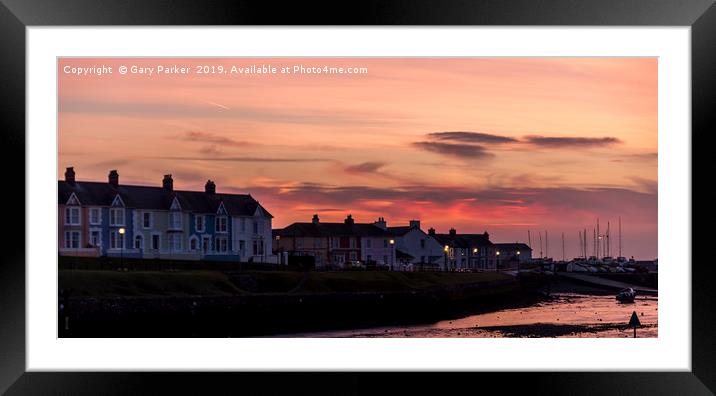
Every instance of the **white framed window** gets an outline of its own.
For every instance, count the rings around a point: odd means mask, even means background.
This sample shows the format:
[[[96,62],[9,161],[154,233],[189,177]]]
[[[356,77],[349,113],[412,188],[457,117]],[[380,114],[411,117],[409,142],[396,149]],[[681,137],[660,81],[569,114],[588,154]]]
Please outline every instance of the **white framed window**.
[[[123,249],[124,247],[124,235],[119,233],[118,229],[114,229],[110,231],[110,249]]]
[[[217,237],[215,241],[215,245],[217,253],[224,253],[228,251],[228,239],[225,237]]]
[[[80,213],[80,207],[72,206],[65,208],[65,225],[80,225],[81,218]]]
[[[76,249],[80,248],[81,244],[80,237],[81,239],[81,235],[79,231],[66,231],[65,234],[65,248],[72,249]]]
[[[169,234],[168,238],[169,242],[169,247],[170,251],[174,252],[178,251],[182,251],[183,247],[182,240],[182,234],[180,233],[171,233],[173,234]]]
[[[169,229],[176,230],[181,230],[182,228],[182,213],[180,212],[170,212],[169,215]]]
[[[101,232],[101,230],[97,229],[91,229],[90,232],[90,243],[93,247],[97,247],[102,245]]]
[[[90,224],[95,225],[100,225],[102,221],[101,210],[101,208],[95,208],[97,207],[93,208],[89,208],[89,220]]]
[[[137,249],[143,249],[144,245],[143,235],[138,235],[135,237],[134,244],[134,248]]]
[[[247,220],[242,218],[242,219],[239,220],[240,227],[240,231],[243,233],[247,232],[246,231],[246,222]]]
[[[349,238],[349,244],[350,248],[356,248],[356,238]]]
[[[370,239],[366,239],[366,247],[368,248],[372,248],[372,240]]]
[[[241,255],[243,255],[246,249],[246,241],[244,240],[240,240],[239,243],[239,250]]]
[[[111,208],[110,211],[110,226],[121,226],[125,225],[125,209],[123,208]]]
[[[205,216],[201,215],[197,215],[196,217],[195,215],[195,226],[196,232],[204,232],[205,230]]]
[[[259,234],[260,232],[260,224],[259,222],[254,220],[253,223],[253,233],[255,234]]]
[[[216,232],[225,233],[227,232],[227,217],[225,216],[217,216],[216,219],[215,230]]]
[[[153,214],[150,212],[143,212],[142,215],[142,227],[145,229],[151,229],[153,226]]]

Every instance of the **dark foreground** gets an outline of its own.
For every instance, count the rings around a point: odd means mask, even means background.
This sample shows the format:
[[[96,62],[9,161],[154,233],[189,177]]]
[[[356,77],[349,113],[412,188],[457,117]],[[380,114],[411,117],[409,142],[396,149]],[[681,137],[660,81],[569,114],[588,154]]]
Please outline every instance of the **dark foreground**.
[[[189,273],[168,274],[60,271],[60,290],[72,289],[69,297],[62,298],[63,305],[58,324],[60,337],[232,337],[265,336],[294,333],[430,323],[509,308],[531,306],[545,297],[538,291],[546,285],[546,278],[537,274],[523,274],[518,277],[503,274],[385,273],[312,273],[268,274]]]

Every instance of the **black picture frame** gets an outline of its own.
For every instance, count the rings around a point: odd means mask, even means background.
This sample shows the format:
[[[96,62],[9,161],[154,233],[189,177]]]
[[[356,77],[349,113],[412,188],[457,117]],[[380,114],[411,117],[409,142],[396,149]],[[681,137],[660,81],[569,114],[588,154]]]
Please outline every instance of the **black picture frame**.
[[[268,373],[54,373],[25,372],[25,212],[30,209],[25,205],[25,28],[29,26],[150,25],[490,25],[691,26],[692,86],[692,180],[697,182],[709,167],[703,155],[697,155],[696,151],[708,149],[707,138],[716,97],[716,7],[713,0],[598,0],[428,1],[371,0],[353,3],[333,2],[293,2],[278,4],[273,2],[161,0],[96,1],[2,0],[0,4],[0,76],[3,164],[2,173],[5,195],[5,222],[12,225],[10,231],[4,230],[4,253],[0,271],[0,391],[9,394],[140,394],[171,393],[176,389],[183,393],[238,393],[256,383],[263,387],[262,393],[277,393],[278,388],[335,394],[365,393],[378,389],[406,393],[414,389],[446,393],[452,390],[499,387],[500,393],[518,391],[542,394],[712,394],[716,388],[716,349],[713,302],[716,293],[710,284],[716,277],[713,263],[692,257],[692,372],[510,373],[475,373],[443,379],[421,374],[404,378],[402,373],[386,378],[386,374],[350,373],[317,374],[313,373],[282,373],[283,381],[270,381]],[[713,193],[695,194],[711,183],[693,183],[692,211],[705,208],[704,200],[713,197]],[[693,232],[692,246],[708,246],[708,233]],[[706,222],[704,216],[695,216],[692,225]]]

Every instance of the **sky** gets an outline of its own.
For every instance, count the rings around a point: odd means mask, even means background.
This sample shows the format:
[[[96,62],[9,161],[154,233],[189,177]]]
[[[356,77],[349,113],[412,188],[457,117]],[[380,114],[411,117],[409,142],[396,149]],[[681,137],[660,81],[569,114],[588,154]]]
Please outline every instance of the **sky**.
[[[215,180],[218,192],[252,194],[274,217],[274,229],[311,218],[315,212],[322,221],[341,221],[350,213],[357,222],[371,222],[383,216],[391,227],[419,218],[424,231],[431,227],[444,234],[452,227],[459,233],[489,232],[492,242],[527,242],[530,229],[533,256],[539,256],[539,235],[549,235],[549,255],[561,260],[563,232],[566,258],[580,255],[578,231],[588,229],[588,254],[597,217],[603,233],[610,222],[613,257],[618,253],[618,218],[622,221],[622,255],[642,259],[657,258],[657,58],[303,58],[111,59],[69,58],[58,60],[59,89],[58,178],[62,180],[65,167],[74,166],[78,180],[106,181],[109,170],[118,169],[121,184],[160,185],[164,174],[173,174],[175,189],[202,190],[207,179]],[[281,73],[297,67],[358,67],[368,72],[351,74]],[[276,67],[277,73],[245,73],[251,65]],[[188,74],[156,73],[160,64],[167,71],[173,66],[188,67]],[[82,74],[83,69],[105,65],[112,73]],[[216,72],[221,65],[227,73],[197,74],[200,65]],[[131,65],[154,69],[153,73],[132,74]],[[127,74],[119,74],[120,65],[129,67]]]

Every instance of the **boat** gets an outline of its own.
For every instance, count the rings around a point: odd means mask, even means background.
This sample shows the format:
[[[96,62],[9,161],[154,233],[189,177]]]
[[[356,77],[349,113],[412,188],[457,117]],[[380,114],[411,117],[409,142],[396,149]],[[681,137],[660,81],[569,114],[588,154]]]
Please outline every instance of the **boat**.
[[[622,290],[616,295],[616,300],[617,300],[622,303],[633,303],[636,296],[636,292],[631,288],[627,288]]]

